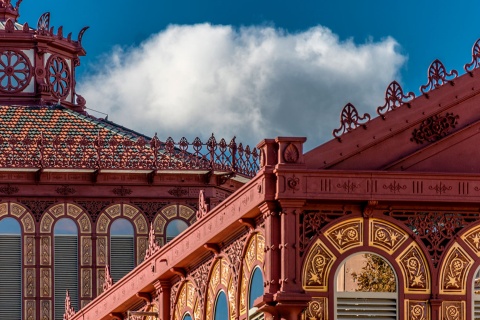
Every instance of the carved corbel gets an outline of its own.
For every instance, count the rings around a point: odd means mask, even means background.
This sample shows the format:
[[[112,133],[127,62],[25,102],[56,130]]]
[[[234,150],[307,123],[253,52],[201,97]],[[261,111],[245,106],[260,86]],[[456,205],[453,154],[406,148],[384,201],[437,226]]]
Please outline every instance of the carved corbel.
[[[184,268],[178,267],[174,267],[170,268],[170,271],[175,274],[179,276],[183,279],[186,277],[186,272]]]
[[[246,226],[248,227],[250,231],[254,231],[256,226],[254,219],[246,218],[242,218],[238,220],[241,224]]]
[[[378,205],[378,201],[376,200],[369,200],[365,205],[363,208],[362,213],[362,214],[364,217],[365,218],[370,218],[373,216],[374,210]]]
[[[144,292],[139,292],[135,295],[139,298],[143,300],[149,305],[152,303],[152,297],[150,293]]]
[[[205,245],[204,243],[204,248],[210,251],[216,255],[218,255],[220,252],[220,248],[218,244],[214,243],[206,243]]]

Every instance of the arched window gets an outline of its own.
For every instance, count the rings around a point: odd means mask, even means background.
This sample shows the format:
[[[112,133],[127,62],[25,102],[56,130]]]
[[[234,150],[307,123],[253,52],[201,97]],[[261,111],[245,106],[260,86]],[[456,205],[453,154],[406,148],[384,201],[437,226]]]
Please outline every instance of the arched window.
[[[397,290],[397,278],[393,269],[387,261],[378,255],[371,253],[360,253],[348,257],[340,266],[336,274],[336,290],[335,307],[336,319],[349,319],[353,317],[357,319],[388,319],[397,320],[397,301],[398,297]]]
[[[227,299],[225,293],[222,291],[220,291],[217,297],[215,305],[214,320],[227,320],[229,319],[228,308]]]
[[[133,269],[135,265],[134,252],[134,232],[133,225],[128,220],[121,218],[114,220],[111,226],[110,233],[110,271],[113,282],[116,282]]]
[[[248,307],[249,308],[248,315],[248,319],[263,319],[263,313],[257,313],[257,308],[254,307],[254,303],[257,298],[262,296],[264,293],[263,276],[261,271],[258,265],[254,270],[250,282],[248,300],[249,300]]]
[[[22,256],[21,231],[20,224],[13,218],[8,217],[0,220],[0,309],[0,319],[22,319],[22,314],[21,310],[22,302]]]
[[[177,236],[181,233],[188,228],[188,224],[184,221],[179,219],[175,219],[171,221],[167,224],[166,231],[166,241],[167,243]]]
[[[186,313],[183,318],[182,320],[192,320],[192,318],[190,314],[188,313]]]
[[[55,320],[62,320],[65,309],[65,300],[66,292],[68,289],[71,299],[71,303],[74,309],[78,311],[78,231],[76,223],[72,219],[66,218],[62,218],[55,223],[54,228],[54,292]]]
[[[473,295],[472,299],[473,311],[473,319],[476,320],[480,320],[480,268],[478,268],[475,274],[475,276],[473,280]]]

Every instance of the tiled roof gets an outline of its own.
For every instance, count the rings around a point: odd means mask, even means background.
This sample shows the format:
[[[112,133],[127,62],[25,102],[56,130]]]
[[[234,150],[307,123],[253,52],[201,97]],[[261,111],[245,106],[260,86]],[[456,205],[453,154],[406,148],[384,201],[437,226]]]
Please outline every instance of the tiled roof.
[[[22,106],[0,106],[0,135],[3,137],[8,137],[12,135],[23,137],[28,136],[37,136],[41,133],[46,136],[56,136],[60,138],[65,138],[68,136],[84,136],[92,140],[99,134],[104,138],[109,138],[115,135],[130,138],[134,140],[141,136],[149,140],[150,138],[121,126],[117,125],[110,121],[100,120],[90,116],[86,116],[60,106],[44,106],[40,107]]]

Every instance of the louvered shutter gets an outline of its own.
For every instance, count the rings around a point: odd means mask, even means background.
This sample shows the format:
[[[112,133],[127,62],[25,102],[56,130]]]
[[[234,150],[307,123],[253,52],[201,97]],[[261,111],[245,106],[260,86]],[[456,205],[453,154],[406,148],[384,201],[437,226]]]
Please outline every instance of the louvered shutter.
[[[54,298],[55,308],[55,320],[62,320],[65,309],[65,302],[66,290],[68,290],[71,298],[72,305],[77,312],[78,310],[78,240],[76,235],[56,235],[54,239],[54,278],[55,294]]]
[[[17,235],[0,235],[0,319],[5,320],[17,320],[22,318],[22,307],[22,265],[21,242],[21,236]]]
[[[248,319],[251,320],[264,320],[264,313],[258,310],[258,308],[254,307],[255,308],[251,308],[248,313]]]
[[[380,292],[376,293],[366,292],[339,292],[337,294],[336,305],[337,319],[347,319],[345,320],[353,319],[358,320],[365,319],[397,320],[397,293],[388,293]]]
[[[480,296],[475,294],[474,296],[474,300],[475,299],[473,304],[474,306],[474,320],[480,320]]]
[[[110,240],[111,244],[110,261],[110,271],[112,279],[115,283],[133,269],[135,265],[134,262],[134,238],[131,236],[126,236],[112,235]]]

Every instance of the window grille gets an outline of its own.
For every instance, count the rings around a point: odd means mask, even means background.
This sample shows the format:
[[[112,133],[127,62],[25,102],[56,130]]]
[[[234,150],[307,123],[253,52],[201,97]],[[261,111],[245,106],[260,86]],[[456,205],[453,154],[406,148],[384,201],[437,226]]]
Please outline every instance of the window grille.
[[[0,302],[0,319],[5,320],[17,320],[22,318],[22,310],[21,306],[22,302],[22,265],[21,242],[21,235],[0,235]]]
[[[336,307],[337,319],[353,320],[368,319],[397,320],[397,293],[379,292],[337,292]]]
[[[112,279],[115,283],[133,269],[135,265],[134,260],[134,240],[133,236],[128,236],[112,235],[110,241],[111,246],[110,257],[110,271]]]
[[[55,320],[62,320],[65,312],[65,301],[66,291],[68,290],[70,295],[72,307],[78,312],[78,240],[76,235],[55,235],[54,240],[54,300]]]

